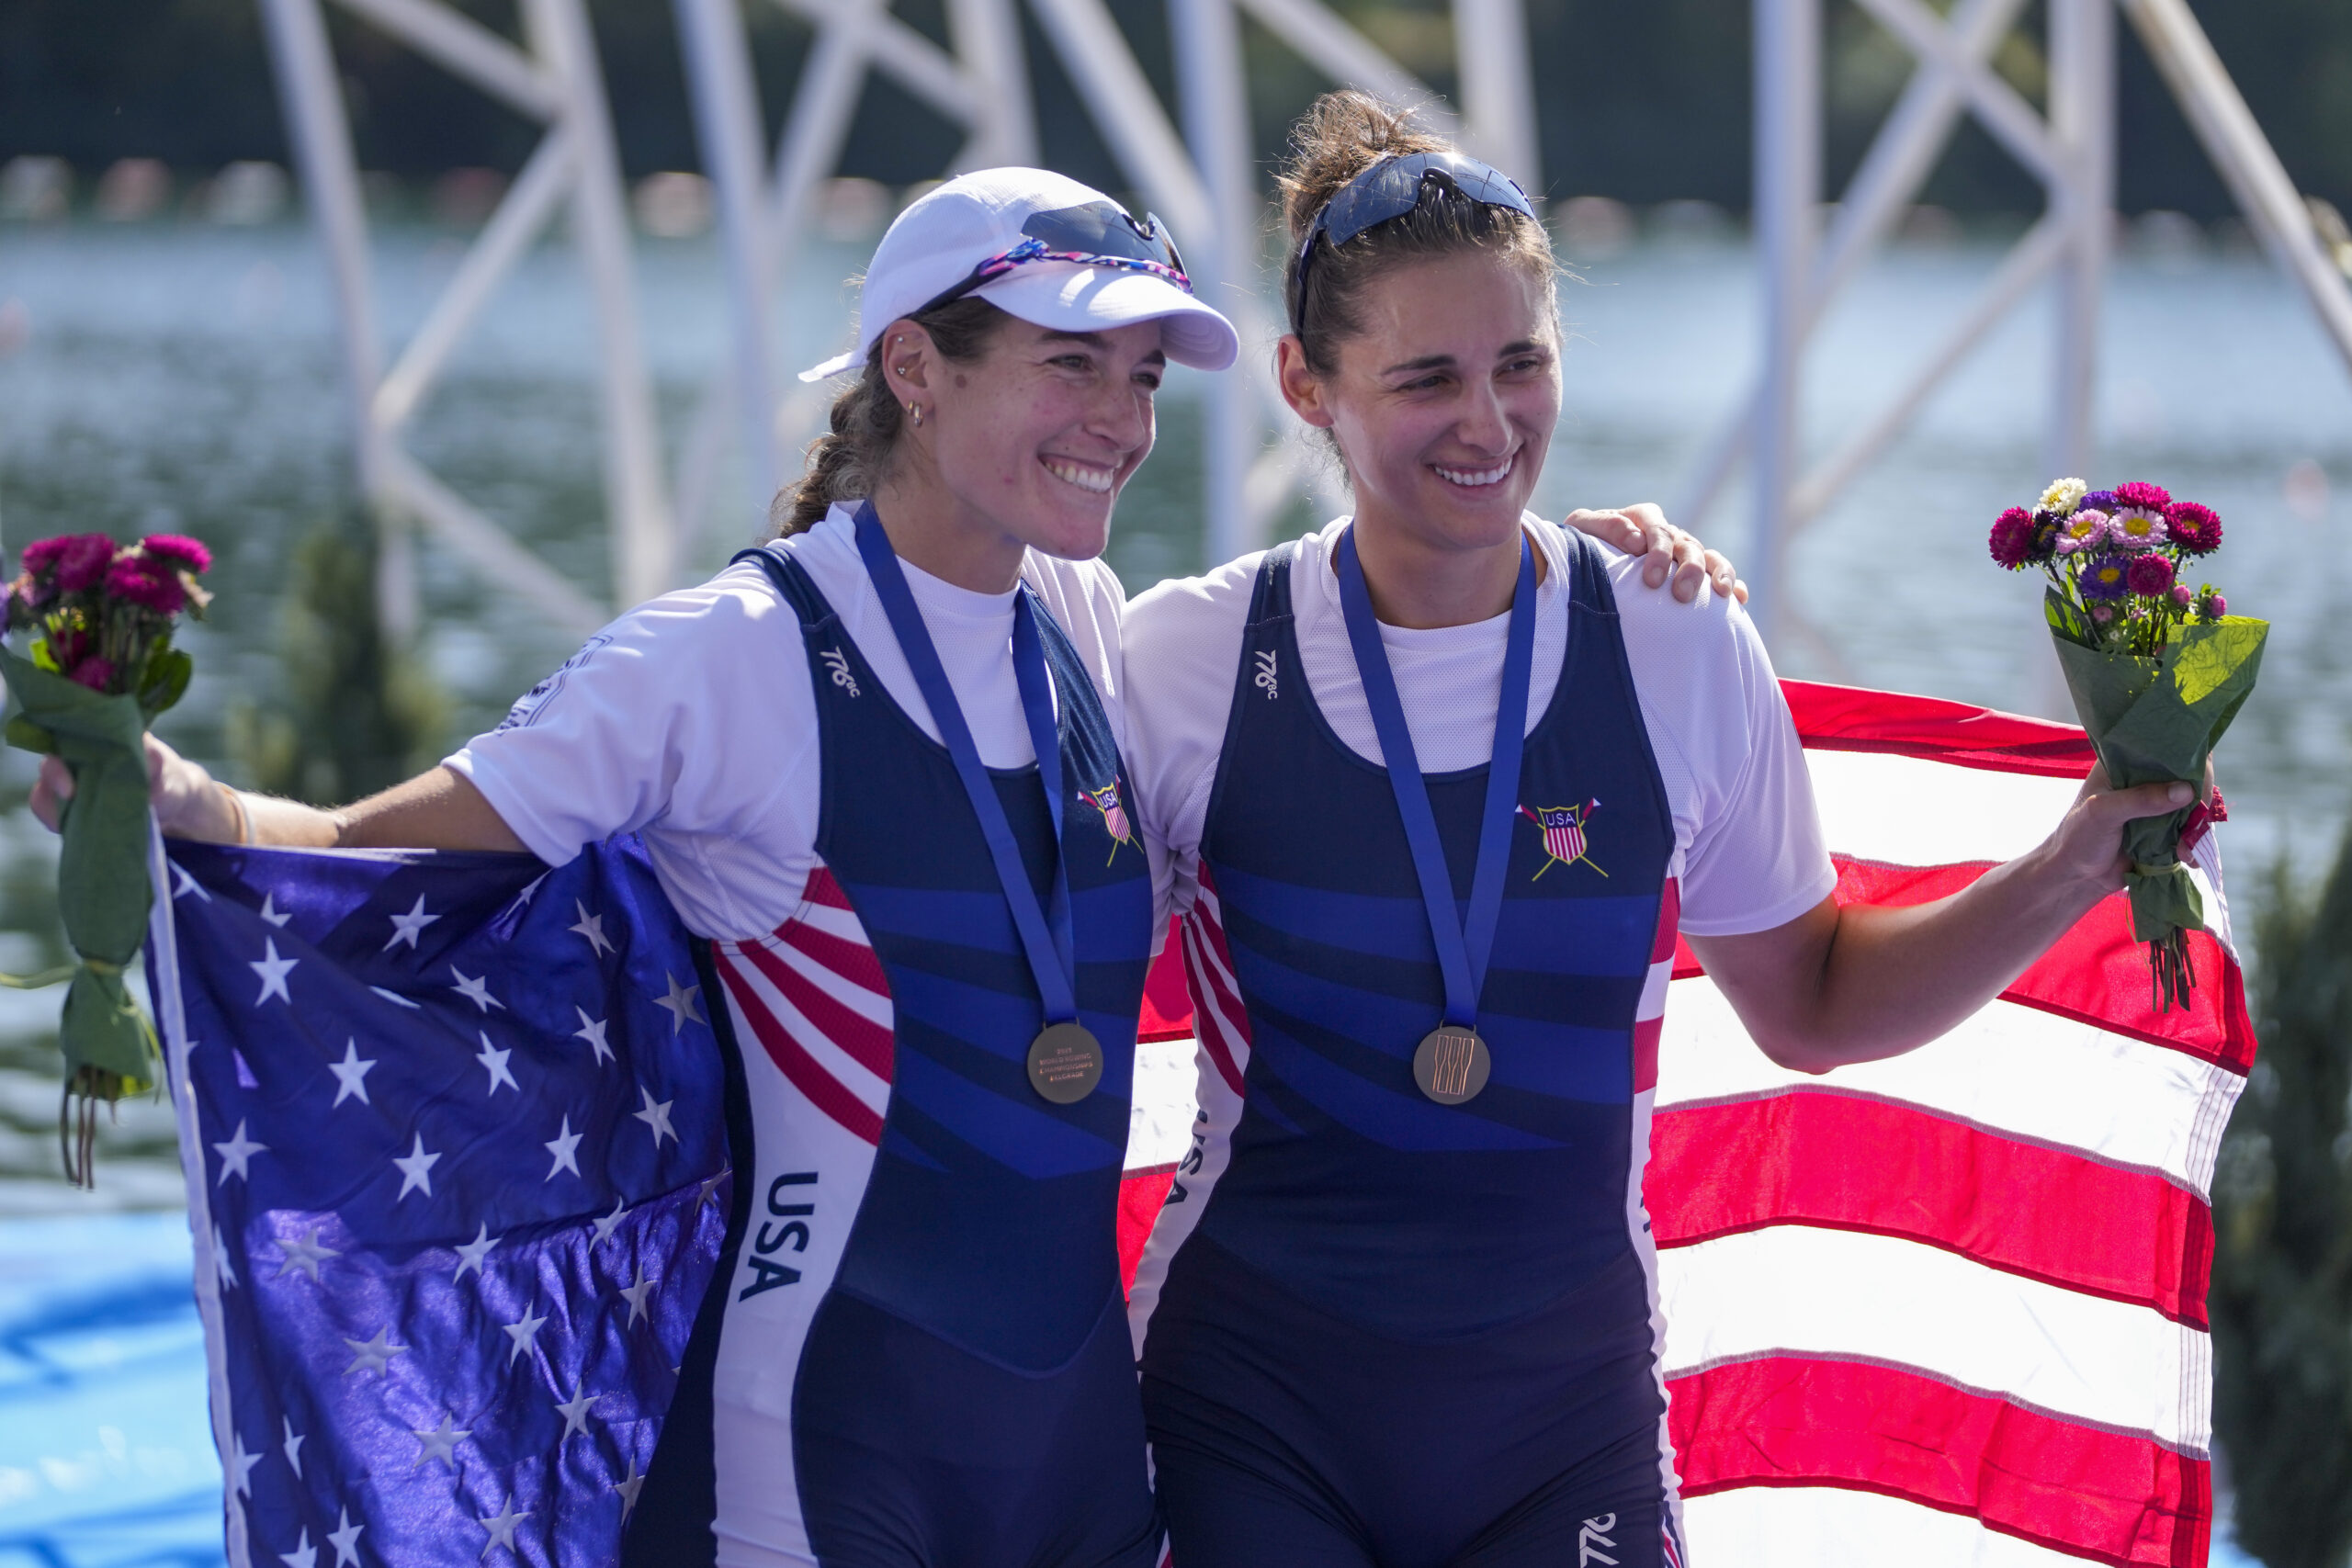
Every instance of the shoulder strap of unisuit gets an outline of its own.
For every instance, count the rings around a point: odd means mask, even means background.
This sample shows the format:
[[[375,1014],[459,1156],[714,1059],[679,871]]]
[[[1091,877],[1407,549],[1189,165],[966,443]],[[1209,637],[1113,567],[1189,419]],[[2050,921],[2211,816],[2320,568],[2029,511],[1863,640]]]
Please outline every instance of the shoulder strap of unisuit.
[[[741,550],[729,559],[729,566],[749,561],[760,565],[781,597],[795,610],[806,630],[813,634],[819,627],[837,620],[837,614],[799,562],[776,544]]]

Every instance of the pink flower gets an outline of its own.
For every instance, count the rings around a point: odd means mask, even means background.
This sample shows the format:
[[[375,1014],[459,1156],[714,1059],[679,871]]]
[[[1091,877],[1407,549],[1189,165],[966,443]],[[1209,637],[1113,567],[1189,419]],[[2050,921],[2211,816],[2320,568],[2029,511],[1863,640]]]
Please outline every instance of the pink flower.
[[[2159,554],[2143,554],[2132,559],[2127,573],[2127,581],[2132,592],[2145,596],[2155,596],[2166,593],[2174,585],[2174,569],[2169,559]]]
[[[2169,493],[2162,488],[2151,483],[2135,481],[2117,486],[2114,493],[2121,506],[2161,512],[2172,502]]]
[[[105,693],[115,677],[116,667],[113,661],[102,656],[94,654],[78,661],[67,672],[68,679],[96,692]]]
[[[141,541],[141,548],[148,555],[172,566],[200,573],[209,570],[212,558],[207,547],[194,537],[165,534],[149,535]]]
[[[2120,548],[2135,553],[2147,550],[2167,542],[2168,530],[2162,513],[2146,507],[2128,506],[2113,513],[2109,525],[2109,538]]]
[[[166,616],[177,614],[186,605],[187,593],[167,562],[159,558],[127,555],[112,563],[105,581],[106,592]]]
[[[2068,556],[2100,545],[2107,539],[2109,520],[2107,513],[2095,508],[2086,507],[2073,513],[2061,526],[2055,547],[2058,556]]]
[[[103,533],[57,536],[33,543],[23,553],[24,569],[39,575],[54,569],[56,588],[62,592],[80,592],[95,584],[103,576],[116,551],[114,541]]]
[[[2195,502],[2177,502],[2168,508],[2166,513],[2171,540],[2188,553],[2194,555],[2209,554],[2219,547],[2222,534],[2222,521],[2211,509]]]
[[[2090,612],[2092,618],[2102,625],[2111,620],[2114,615],[2114,610],[2111,604],[2102,603],[2092,606]]]
[[[2222,593],[2209,592],[2205,600],[2205,614],[2210,620],[2219,621],[2227,615],[2227,601]]]
[[[2186,583],[2175,582],[2170,592],[2170,597],[2176,604],[2185,609],[2193,604],[2195,595]]]
[[[2032,515],[2022,508],[2012,507],[2003,513],[1993,526],[1989,546],[1992,558],[2003,568],[2014,570],[2022,568],[2033,558],[2036,528]]]

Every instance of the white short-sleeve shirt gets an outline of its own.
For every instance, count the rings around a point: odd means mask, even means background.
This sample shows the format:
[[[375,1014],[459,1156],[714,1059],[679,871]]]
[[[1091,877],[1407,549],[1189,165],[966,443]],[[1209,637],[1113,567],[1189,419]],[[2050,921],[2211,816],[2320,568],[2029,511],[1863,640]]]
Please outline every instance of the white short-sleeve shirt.
[[[814,863],[821,781],[813,681],[797,618],[756,563],[743,562],[698,586],[658,596],[615,620],[515,706],[503,723],[447,759],[447,765],[470,780],[529,851],[556,865],[616,832],[639,832],[662,885],[690,931],[726,942],[760,939],[795,914]],[[1014,594],[966,591],[903,562],[905,574],[985,764],[1010,769],[1035,761],[1012,657]],[[938,734],[858,552],[850,512],[838,504],[823,521],[782,545],[810,575],[894,700],[936,739]],[[1118,742],[1125,747],[1119,633],[1125,592],[1101,559],[1073,562],[1030,552],[1021,573],[1069,638],[1096,685]]]
[[[1640,558],[1604,550],[1636,693],[1672,814],[1676,844],[1669,873],[1680,878],[1681,930],[1694,935],[1733,935],[1771,929],[1801,915],[1830,893],[1837,881],[1816,816],[1806,766],[1787,705],[1753,625],[1736,602],[1707,592],[1690,604],[1639,582]],[[1263,555],[1250,555],[1200,577],[1162,582],[1129,604],[1125,624],[1130,763],[1144,823],[1167,852],[1155,867],[1165,911],[1184,914],[1192,904],[1206,811],[1228,720],[1250,603]],[[1433,773],[1482,766],[1490,756],[1509,615],[1465,626],[1430,629],[1380,626],[1421,770]],[[1343,744],[1375,764],[1383,760],[1341,614],[1333,556],[1345,517],[1303,537],[1291,571],[1295,637],[1315,701]],[[1550,704],[1567,645],[1569,542],[1562,526],[1529,514],[1524,524],[1548,566],[1538,590],[1533,665],[1525,724],[1532,730]]]

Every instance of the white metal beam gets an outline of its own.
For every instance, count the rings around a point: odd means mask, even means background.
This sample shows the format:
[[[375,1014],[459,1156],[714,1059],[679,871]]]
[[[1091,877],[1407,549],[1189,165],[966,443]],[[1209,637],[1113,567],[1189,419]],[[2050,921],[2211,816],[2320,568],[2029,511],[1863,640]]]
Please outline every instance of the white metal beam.
[[[2201,143],[2272,257],[2300,286],[2352,369],[2352,287],[2316,236],[2309,209],[2184,0],[2120,0],[2125,12],[2178,100]]]

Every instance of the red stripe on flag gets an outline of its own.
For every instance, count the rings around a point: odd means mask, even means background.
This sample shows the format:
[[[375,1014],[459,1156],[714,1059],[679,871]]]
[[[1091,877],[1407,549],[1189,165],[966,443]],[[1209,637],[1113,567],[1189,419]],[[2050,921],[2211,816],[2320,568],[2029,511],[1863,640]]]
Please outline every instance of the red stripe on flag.
[[[749,960],[820,1034],[886,1083],[894,1079],[894,1033],[822,990],[772,951],[763,946],[750,945],[739,949],[739,956]]]
[[[770,1012],[726,953],[718,953],[717,966],[729,992],[771,1060],[813,1105],[849,1132],[870,1144],[877,1145],[883,1124],[881,1117],[845,1088],[809,1055]]]
[[[1124,1290],[1130,1293],[1145,1246],[1174,1180],[1174,1164],[1123,1172],[1117,1223],[1117,1244]]]
[[[2080,728],[1939,699],[1788,680],[1781,682],[1802,742],[1807,749],[1890,753],[2004,772],[2081,780],[2096,761],[2096,752]]]
[[[1183,1039],[1193,1035],[1192,1005],[1182,954],[1181,921],[1171,917],[1163,946],[1148,973],[1137,1033],[1138,1043]]]
[[[1747,1486],[1839,1486],[1871,1492],[1978,1519],[1988,1529],[2109,1564],[2194,1568],[2206,1562],[2211,1500],[2209,1464],[2169,1450],[2148,1438],[2085,1426],[1882,1363],[1777,1355],[1724,1366],[1669,1382],[1670,1426],[1686,1497]]]
[[[2004,998],[2214,1063],[2242,1075],[2250,1069],[2256,1045],[2237,967],[2211,932],[2190,932],[2188,946],[2199,986],[2188,1009],[2156,1011],[2144,947],[2132,939],[2128,900],[2119,892],[2096,906],[2002,994]],[[1913,868],[1836,856],[1838,903],[1898,907],[1926,903],[1959,892],[1992,868],[1989,862]],[[1678,942],[1674,978],[1688,978],[1704,972],[1687,942]]]
[[[1793,1224],[1902,1237],[1953,1252],[1993,1268],[2104,1298],[2150,1306],[2168,1318],[2203,1330],[2213,1231],[2206,1203],[2159,1176],[2009,1138],[1901,1104],[1833,1090],[1799,1089],[1765,1098],[1660,1112],[1655,1121],[1645,1190],[1659,1248],[1686,1246],[1775,1224]]]

